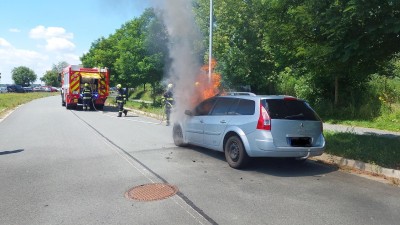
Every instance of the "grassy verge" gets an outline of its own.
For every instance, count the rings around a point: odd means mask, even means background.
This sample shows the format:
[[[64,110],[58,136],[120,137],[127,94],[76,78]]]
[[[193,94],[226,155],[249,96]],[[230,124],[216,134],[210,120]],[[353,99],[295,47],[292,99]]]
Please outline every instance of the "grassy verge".
[[[0,118],[2,118],[8,110],[14,109],[16,107],[22,104],[26,103],[35,99],[51,96],[55,95],[59,95],[59,93],[57,92],[51,92],[53,93],[47,92],[32,92],[30,93],[4,93],[0,94]]]
[[[324,131],[327,143],[326,149],[326,153],[350,159],[359,160],[368,163],[379,165],[383,167],[395,169],[400,169],[400,138],[390,138],[373,135],[360,135],[348,132],[345,133],[337,132]]]
[[[373,128],[378,129],[392,131],[396,132],[400,132],[400,104],[393,104],[390,110],[383,110],[383,111],[380,116],[373,119],[365,120],[361,120],[331,119],[327,119],[323,118],[326,123],[347,125],[361,127]]]

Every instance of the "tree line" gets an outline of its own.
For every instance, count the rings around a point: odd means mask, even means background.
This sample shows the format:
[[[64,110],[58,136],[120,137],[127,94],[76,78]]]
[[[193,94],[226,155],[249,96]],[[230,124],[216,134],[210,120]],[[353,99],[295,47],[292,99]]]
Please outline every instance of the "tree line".
[[[25,66],[18,66],[20,67],[15,67],[11,72],[12,78],[15,84],[20,85],[24,87],[28,87],[32,85],[37,79],[37,74],[31,69]],[[58,80],[59,72],[61,72],[63,68],[69,65],[67,62],[63,61],[60,62],[56,64],[53,64],[52,69],[45,72],[45,74],[39,79],[44,83],[49,86],[58,87],[60,86],[60,81]]]
[[[309,0],[214,0],[213,15],[213,50],[212,54],[218,63],[216,69],[222,76],[224,86],[238,89],[244,85],[249,86],[252,92],[259,94],[288,94],[305,99],[316,107],[327,111],[349,113],[342,109],[349,109],[354,117],[367,107],[367,117],[372,115],[382,103],[396,98],[399,94],[398,90],[387,85],[386,81],[400,78],[400,0],[337,0],[331,1]],[[111,72],[112,84],[121,83],[129,87],[151,84],[154,90],[160,89],[163,75],[169,68],[172,60],[169,56],[169,48],[172,42],[159,11],[149,7],[142,15],[127,22],[108,37],[101,37],[92,43],[89,51],[80,58],[84,67],[108,67]],[[206,64],[208,59],[209,17],[209,0],[192,0],[192,8],[197,26],[203,35],[201,43],[193,43],[193,50],[199,60]]]
[[[400,1],[390,0],[340,0],[330,1],[308,0],[220,0],[214,2],[213,13],[213,55],[218,62],[217,70],[222,76],[224,85],[232,88],[239,87],[245,84],[251,86],[251,91],[260,94],[287,94],[303,98],[316,105],[320,104],[335,109],[351,105],[359,108],[369,100],[370,81],[399,77],[400,23]],[[104,66],[112,69],[112,82],[120,82],[132,87],[149,83],[155,87],[161,82],[163,73],[170,65],[171,61],[168,56],[168,33],[162,20],[154,9],[149,8],[139,17],[128,22],[107,38],[102,37],[93,43],[88,53],[82,56],[82,63],[86,66]],[[193,10],[197,25],[203,33],[203,40],[201,44],[193,43],[194,52],[200,53],[199,57],[207,64],[209,24],[209,0],[193,0]]]

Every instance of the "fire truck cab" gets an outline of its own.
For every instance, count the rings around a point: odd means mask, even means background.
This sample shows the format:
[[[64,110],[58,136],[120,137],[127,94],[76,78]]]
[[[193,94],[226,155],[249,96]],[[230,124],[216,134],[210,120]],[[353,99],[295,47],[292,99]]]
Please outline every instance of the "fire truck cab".
[[[95,109],[102,110],[104,106],[106,100],[109,94],[109,72],[107,68],[83,68],[78,65],[71,65],[63,69],[63,71],[59,74],[62,88],[61,87],[61,92],[62,106],[64,106],[68,109],[75,109],[79,106],[83,106],[83,98],[82,94],[85,83],[88,83],[92,94],[92,100],[90,106],[91,109]]]

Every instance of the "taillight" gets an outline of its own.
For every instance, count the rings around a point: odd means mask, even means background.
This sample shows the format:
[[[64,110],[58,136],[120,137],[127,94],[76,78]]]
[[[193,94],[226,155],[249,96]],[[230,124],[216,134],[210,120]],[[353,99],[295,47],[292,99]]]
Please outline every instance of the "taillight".
[[[260,113],[257,125],[257,129],[267,130],[271,130],[271,120],[269,115],[265,108],[260,103]]]

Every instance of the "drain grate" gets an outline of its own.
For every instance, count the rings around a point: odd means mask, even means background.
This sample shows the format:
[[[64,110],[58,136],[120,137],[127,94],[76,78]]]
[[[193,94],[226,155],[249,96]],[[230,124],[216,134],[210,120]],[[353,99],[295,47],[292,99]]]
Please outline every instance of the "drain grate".
[[[163,183],[153,183],[149,184],[146,184],[134,187],[129,190],[125,193],[125,196],[129,199],[131,199],[141,201],[149,201],[160,200],[165,199],[172,196],[176,194],[178,190],[175,186],[169,184]]]

